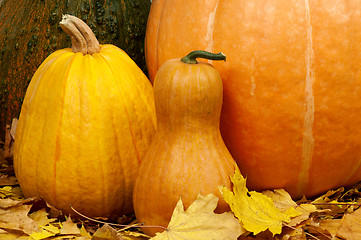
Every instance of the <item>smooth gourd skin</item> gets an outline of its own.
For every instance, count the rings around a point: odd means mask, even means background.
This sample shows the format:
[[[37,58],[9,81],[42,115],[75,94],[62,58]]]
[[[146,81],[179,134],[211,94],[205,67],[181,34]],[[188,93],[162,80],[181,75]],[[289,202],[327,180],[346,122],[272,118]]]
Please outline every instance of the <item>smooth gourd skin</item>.
[[[180,62],[178,58],[167,62],[159,69],[154,84],[154,90],[157,118],[157,130],[153,141],[144,160],[141,164],[134,191],[134,208],[137,219],[146,225],[167,226],[177,202],[181,197],[186,209],[193,202],[198,194],[206,195],[212,192],[220,198],[216,211],[221,212],[229,210],[229,206],[221,197],[218,186],[231,187],[229,176],[234,175],[235,163],[221,137],[219,127],[219,120],[222,102],[222,81],[217,71],[209,63],[188,64]],[[163,231],[159,228],[142,228],[144,232],[150,235]]]
[[[55,51],[68,47],[70,43],[68,36],[61,31],[58,24],[64,14],[72,14],[82,19],[94,30],[98,40],[102,44],[112,44],[124,50],[137,64],[146,73],[144,54],[144,43],[146,23],[151,3],[150,0],[112,0],[100,1],[78,0],[56,0],[52,1],[36,0],[0,0],[0,140],[4,140],[6,124],[10,124],[13,118],[18,118],[27,87],[33,75],[45,58]]]
[[[39,196],[52,205],[68,214],[76,215],[70,209],[70,204],[78,211],[88,216],[116,217],[133,212],[132,201],[133,187],[140,163],[154,135],[156,123],[152,86],[147,78],[125,52],[112,45],[101,45],[100,53],[88,54],[74,53],[70,48],[56,51],[45,60],[36,72],[27,90],[16,132],[14,156],[15,173],[25,197]]]
[[[359,1],[285,0],[249,0],[245,1],[231,0],[224,1],[208,0],[154,0],[151,7],[146,36],[146,58],[150,79],[154,79],[156,71],[165,61],[185,54],[193,49],[202,49],[214,52],[223,51],[227,57],[227,63],[213,63],[221,75],[224,85],[224,99],[221,117],[221,130],[223,138],[228,148],[247,180],[248,187],[257,190],[284,188],[295,198],[315,196],[330,189],[354,184],[361,179],[361,74],[359,49],[361,49],[361,14]]]

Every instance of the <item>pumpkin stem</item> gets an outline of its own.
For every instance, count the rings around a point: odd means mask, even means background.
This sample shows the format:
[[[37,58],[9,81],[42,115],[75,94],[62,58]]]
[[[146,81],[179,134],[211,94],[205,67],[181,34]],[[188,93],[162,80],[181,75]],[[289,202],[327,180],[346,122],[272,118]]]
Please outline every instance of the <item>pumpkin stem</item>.
[[[198,63],[196,59],[197,58],[202,58],[210,60],[226,60],[226,56],[221,52],[216,54],[209,52],[200,50],[196,50],[194,51],[193,51],[186,56],[181,59],[180,61],[185,63],[192,64],[196,64]]]
[[[65,14],[62,18],[60,25],[64,32],[70,36],[72,44],[72,51],[75,53],[79,52],[83,54],[91,54],[100,52],[100,47],[99,43],[94,34],[90,28],[85,22],[78,18],[69,14]]]

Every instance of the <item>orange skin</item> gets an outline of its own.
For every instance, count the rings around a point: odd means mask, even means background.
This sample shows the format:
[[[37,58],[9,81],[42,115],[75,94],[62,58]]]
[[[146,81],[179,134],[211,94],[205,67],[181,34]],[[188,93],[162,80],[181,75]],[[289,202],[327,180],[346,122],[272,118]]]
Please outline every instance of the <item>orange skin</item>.
[[[164,64],[157,74],[154,86],[154,91],[157,120],[157,128],[154,139],[145,157],[140,166],[134,189],[134,209],[138,221],[148,226],[160,226],[167,227],[177,202],[181,198],[186,209],[196,198],[200,194],[205,195],[212,193],[220,199],[215,212],[230,211],[229,205],[223,200],[218,186],[224,186],[231,189],[231,182],[229,177],[234,174],[235,162],[226,147],[221,136],[219,126],[222,98],[222,81],[216,70],[207,63],[191,64],[186,64],[174,59]],[[152,236],[165,229],[147,227],[142,229],[147,234]]]
[[[223,79],[224,89],[224,99],[221,117],[221,132],[227,147],[238,164],[243,175],[247,177],[248,188],[258,190],[284,188],[296,199],[306,196],[313,197],[333,188],[352,185],[361,179],[361,120],[361,71],[359,65],[360,60],[361,36],[360,6],[358,1],[338,1],[335,7],[335,1],[309,0],[253,0],[245,1],[229,0],[225,1],[207,0],[153,0],[146,36],[146,59],[150,78],[153,79],[157,70],[166,60],[182,56],[195,48],[215,52],[221,51],[227,55],[227,63],[213,63]]]

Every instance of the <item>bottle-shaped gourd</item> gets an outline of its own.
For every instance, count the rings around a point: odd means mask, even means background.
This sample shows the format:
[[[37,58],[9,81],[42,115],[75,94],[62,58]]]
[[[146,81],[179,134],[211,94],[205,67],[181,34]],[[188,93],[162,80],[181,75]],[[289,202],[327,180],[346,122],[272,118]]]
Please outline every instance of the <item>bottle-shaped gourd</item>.
[[[235,163],[224,143],[220,133],[219,125],[223,94],[222,80],[218,72],[211,64],[204,62],[197,62],[195,58],[204,58],[214,60],[225,60],[223,53],[213,54],[202,51],[195,51],[181,59],[173,59],[163,64],[157,73],[154,84],[154,90],[157,120],[157,128],[155,137],[140,167],[134,190],[134,208],[137,219],[146,225],[167,226],[177,202],[181,198],[186,209],[195,200],[198,194],[206,195],[212,193],[220,198],[216,212],[229,211],[229,206],[221,197],[218,186],[232,187],[229,176],[234,175]],[[153,235],[163,229],[146,227],[142,230],[149,235]]]

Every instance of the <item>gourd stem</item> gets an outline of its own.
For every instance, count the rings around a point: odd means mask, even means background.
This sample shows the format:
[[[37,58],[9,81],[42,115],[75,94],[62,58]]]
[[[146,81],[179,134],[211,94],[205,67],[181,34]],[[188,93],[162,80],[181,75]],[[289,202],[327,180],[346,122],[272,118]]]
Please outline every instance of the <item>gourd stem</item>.
[[[214,53],[209,52],[200,50],[196,50],[194,51],[193,51],[186,56],[181,59],[182,62],[190,64],[196,64],[198,63],[196,59],[197,58],[202,58],[210,60],[226,60],[226,56],[221,52],[216,54]]]
[[[64,32],[70,36],[72,44],[72,51],[76,53],[80,52],[83,54],[91,54],[100,52],[100,47],[99,43],[94,34],[88,25],[80,19],[74,16],[68,14],[64,14],[62,18],[60,25]]]

